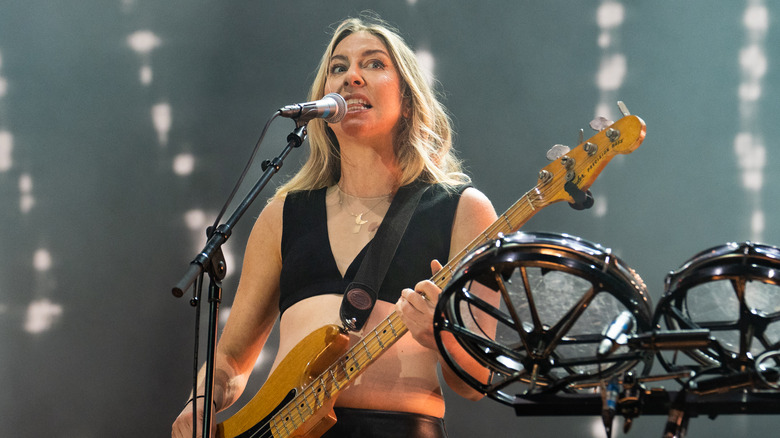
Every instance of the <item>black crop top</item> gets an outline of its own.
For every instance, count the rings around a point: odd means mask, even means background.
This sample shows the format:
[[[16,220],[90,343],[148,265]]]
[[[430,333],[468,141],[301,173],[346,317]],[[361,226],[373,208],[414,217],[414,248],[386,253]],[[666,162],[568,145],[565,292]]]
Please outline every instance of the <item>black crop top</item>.
[[[353,261],[342,278],[332,254],[328,235],[325,198],[326,188],[316,190],[292,192],[286,196],[283,211],[283,230],[281,246],[282,266],[280,281],[280,309],[281,313],[296,303],[310,297],[325,294],[342,294],[355,275],[366,252],[365,246]],[[459,199],[466,185],[450,188],[440,185],[432,185],[422,196],[403,236],[378,294],[378,299],[394,304],[400,296],[401,290],[431,277],[430,261],[436,259],[443,263],[449,258],[450,241],[454,217]]]

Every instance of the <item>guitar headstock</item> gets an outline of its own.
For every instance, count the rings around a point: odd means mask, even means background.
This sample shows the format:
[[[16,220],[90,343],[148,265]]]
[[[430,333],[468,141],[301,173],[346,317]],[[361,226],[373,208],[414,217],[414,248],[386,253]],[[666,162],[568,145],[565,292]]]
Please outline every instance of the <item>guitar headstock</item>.
[[[629,154],[639,147],[646,135],[646,125],[641,118],[631,115],[626,115],[619,120],[609,125],[587,140],[582,142],[575,148],[559,157],[540,171],[537,187],[538,193],[541,199],[546,204],[564,200],[574,205],[582,203],[586,192],[604,168],[613,157],[619,154]]]

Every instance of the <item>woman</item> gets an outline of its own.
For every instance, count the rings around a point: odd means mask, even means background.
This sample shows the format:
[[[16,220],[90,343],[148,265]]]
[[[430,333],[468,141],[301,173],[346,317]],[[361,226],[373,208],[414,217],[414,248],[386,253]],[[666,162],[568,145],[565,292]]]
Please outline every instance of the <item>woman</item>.
[[[414,54],[396,32],[379,20],[349,19],[339,25],[324,55],[309,96],[313,101],[335,91],[347,100],[348,112],[340,123],[328,125],[318,118],[309,124],[310,157],[297,175],[279,190],[258,218],[249,237],[239,287],[217,349],[214,400],[216,412],[229,406],[239,398],[260,352],[280,312],[280,343],[273,369],[302,338],[325,324],[338,324],[344,288],[354,276],[364,248],[373,237],[399,188],[419,180],[430,185],[420,200],[364,329],[369,330],[396,310],[411,332],[391,347],[336,398],[337,424],[324,436],[364,436],[367,429],[374,436],[446,436],[443,425],[444,402],[437,374],[437,362],[442,364],[443,375],[449,387],[470,400],[482,397],[452,373],[440,357],[433,335],[432,318],[440,288],[426,279],[441,267],[438,260],[454,256],[497,218],[488,198],[470,186],[451,150],[450,122],[423,75]],[[193,401],[202,415],[203,398],[191,398],[173,425],[173,437],[191,437]],[[349,334],[352,343],[363,337],[361,332]]]

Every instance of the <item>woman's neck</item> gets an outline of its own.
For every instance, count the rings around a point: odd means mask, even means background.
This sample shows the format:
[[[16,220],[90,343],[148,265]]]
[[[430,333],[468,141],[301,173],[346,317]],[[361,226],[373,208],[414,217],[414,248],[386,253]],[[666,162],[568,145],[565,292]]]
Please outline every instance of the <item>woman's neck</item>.
[[[368,197],[383,196],[396,191],[399,185],[402,172],[392,149],[384,147],[380,148],[358,145],[353,147],[341,146],[341,176],[339,182],[340,189],[350,195],[361,197]]]

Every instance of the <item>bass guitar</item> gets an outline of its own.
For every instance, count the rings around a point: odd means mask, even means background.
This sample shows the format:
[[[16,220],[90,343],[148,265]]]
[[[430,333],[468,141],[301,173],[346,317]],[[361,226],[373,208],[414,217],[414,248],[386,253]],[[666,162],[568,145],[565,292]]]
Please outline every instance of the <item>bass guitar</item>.
[[[255,396],[237,413],[217,425],[217,437],[222,438],[252,438],[321,437],[336,421],[333,408],[337,395],[345,388],[383,353],[408,331],[398,314],[394,312],[350,348],[347,334],[339,325],[327,325],[311,333],[295,346],[281,362]],[[580,208],[588,207],[588,189],[611,159],[618,154],[632,153],[645,139],[646,127],[641,118],[629,114],[621,102],[620,107],[625,116],[564,154],[541,170],[536,186],[526,193],[481,234],[454,257],[430,280],[443,289],[464,257],[472,251],[498,236],[516,231],[541,209],[558,201],[567,201]]]

